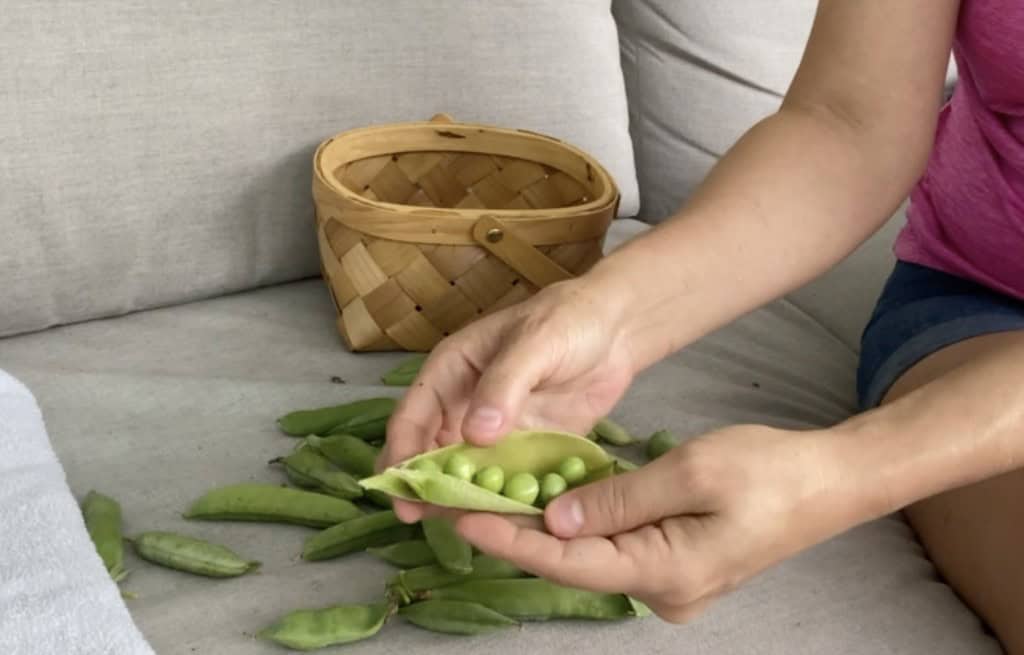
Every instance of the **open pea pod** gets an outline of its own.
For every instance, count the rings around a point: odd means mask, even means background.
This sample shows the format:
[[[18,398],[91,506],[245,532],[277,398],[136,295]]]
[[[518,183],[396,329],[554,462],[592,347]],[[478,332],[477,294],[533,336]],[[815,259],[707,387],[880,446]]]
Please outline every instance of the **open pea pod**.
[[[418,455],[389,468],[377,475],[361,480],[360,485],[369,490],[376,490],[397,498],[465,510],[515,514],[541,514],[543,509],[511,498],[473,483],[469,480],[445,473],[445,465],[453,455],[460,455],[478,470],[491,466],[502,467],[506,480],[522,472],[539,478],[548,473],[557,472],[560,465],[569,457],[578,457],[586,466],[586,476],[580,484],[613,475],[615,459],[602,448],[581,436],[555,431],[520,431],[511,433],[491,447],[479,447],[464,443],[456,444]],[[437,466],[422,466],[426,459]]]

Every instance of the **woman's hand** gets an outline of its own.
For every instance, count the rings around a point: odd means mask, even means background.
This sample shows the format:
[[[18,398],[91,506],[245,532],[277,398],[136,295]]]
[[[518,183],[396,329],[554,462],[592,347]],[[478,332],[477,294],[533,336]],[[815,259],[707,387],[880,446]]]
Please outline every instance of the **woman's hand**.
[[[649,605],[664,620],[680,622],[692,619],[716,598],[774,564],[874,516],[879,506],[854,499],[858,489],[871,489],[844,471],[836,440],[827,432],[788,432],[760,426],[731,427],[685,443],[638,470],[577,488],[554,500],[545,510],[546,531],[494,514],[470,513],[459,517],[456,529],[481,551],[508,560],[533,573],[566,585],[599,591],[627,593]]]
[[[386,466],[437,446],[464,440],[486,446],[515,428],[549,428],[584,433],[616,404],[634,377],[636,368],[621,332],[616,306],[588,290],[582,278],[547,287],[528,300],[470,324],[436,346],[389,421],[387,446],[378,466]],[[397,501],[394,509],[403,520],[416,521],[422,516],[423,506]]]

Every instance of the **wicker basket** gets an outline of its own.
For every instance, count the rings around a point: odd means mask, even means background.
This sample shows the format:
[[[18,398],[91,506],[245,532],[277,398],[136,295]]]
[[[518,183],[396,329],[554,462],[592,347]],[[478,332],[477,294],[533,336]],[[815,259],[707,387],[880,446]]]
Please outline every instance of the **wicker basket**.
[[[455,122],[441,114],[430,121],[363,128],[341,134],[322,143],[315,154],[313,191],[322,272],[338,312],[338,330],[352,351],[428,351],[444,337],[481,316],[528,298],[539,288],[584,272],[601,257],[605,233],[618,208],[619,193],[610,175],[589,155],[553,138],[526,131]]]

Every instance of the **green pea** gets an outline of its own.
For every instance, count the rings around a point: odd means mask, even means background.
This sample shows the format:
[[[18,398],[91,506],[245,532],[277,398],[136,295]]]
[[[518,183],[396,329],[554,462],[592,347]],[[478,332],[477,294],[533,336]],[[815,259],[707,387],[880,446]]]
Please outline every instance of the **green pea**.
[[[568,485],[576,485],[583,481],[587,475],[587,468],[585,462],[579,457],[573,456],[565,459],[559,466],[558,472]]]
[[[472,511],[539,515],[543,511],[532,504],[525,503],[508,493],[508,485],[516,473],[533,477],[533,485],[539,494],[537,478],[556,470],[567,457],[578,457],[583,461],[587,480],[597,480],[614,474],[614,459],[601,446],[575,435],[548,431],[519,431],[507,435],[495,444],[487,447],[478,447],[463,442],[421,454],[392,466],[380,473],[359,482],[364,489],[381,491],[395,498]],[[438,472],[435,466],[448,463],[456,455],[464,456],[478,472],[494,465],[501,468],[507,478],[500,493],[465,479]],[[536,501],[536,492],[530,502]]]
[[[316,561],[334,558],[371,547],[381,546],[413,538],[418,530],[415,526],[402,523],[391,510],[386,510],[369,514],[335,525],[308,538],[305,543],[302,555],[303,559],[310,561]]]
[[[602,419],[594,426],[593,431],[599,439],[605,441],[614,446],[626,446],[635,443],[636,439],[622,426],[611,419],[606,417]]]
[[[518,622],[478,603],[461,601],[427,600],[405,606],[398,611],[399,615],[415,625],[434,632],[463,635],[478,635],[509,627],[519,626]]]
[[[423,459],[415,461],[411,464],[410,469],[426,473],[438,474],[442,472],[441,466],[435,461],[431,459]]]
[[[495,465],[490,465],[477,472],[474,479],[476,485],[494,493],[500,493],[505,483],[505,477],[503,469],[499,466]]]
[[[150,562],[178,570],[215,578],[223,578],[240,576],[260,567],[260,562],[245,559],[226,547],[195,538],[162,531],[153,531],[143,533],[129,540],[140,557]]]
[[[447,474],[462,480],[469,481],[472,479],[477,467],[467,457],[458,453],[454,453],[447,461],[445,465],[444,472]]]
[[[91,539],[111,578],[116,582],[123,580],[128,573],[124,568],[122,534],[122,511],[118,502],[112,498],[92,489],[85,495],[81,506],[84,522]]]
[[[359,478],[364,478],[374,475],[376,461],[380,453],[379,449],[356,437],[343,434],[326,437],[312,435],[306,436],[306,443],[320,452],[333,464],[343,470]]]
[[[343,499],[309,491],[268,484],[252,483],[241,483],[211,490],[194,502],[184,515],[187,519],[272,522],[285,523],[316,527],[327,527],[361,516],[362,512],[352,503]]]
[[[344,433],[363,438],[378,438],[384,436],[386,423],[397,404],[394,398],[382,397],[360,400],[339,405],[306,410],[293,411],[279,418],[277,422],[282,431],[292,436],[305,437],[310,434],[323,435],[335,433]]]
[[[503,494],[507,497],[525,504],[532,505],[538,497],[539,491],[539,484],[536,477],[528,473],[517,473],[510,478],[503,489]]]
[[[290,481],[298,487],[316,489],[326,494],[349,500],[363,496],[363,490],[356,479],[347,473],[339,470],[322,454],[304,442],[288,456],[271,460],[271,462],[283,465]]]
[[[666,430],[658,430],[650,436],[647,442],[646,449],[646,455],[649,460],[656,459],[676,446],[680,443],[678,438],[670,432]]]
[[[469,580],[422,592],[418,597],[434,600],[452,600],[479,603],[507,617],[526,620],[571,619],[611,620],[645,616],[651,612],[646,606],[622,594],[602,593],[562,586],[541,578],[520,578],[514,579]]]
[[[566,481],[563,477],[556,473],[548,473],[543,478],[540,484],[540,499],[542,503],[546,504],[566,491],[568,486]]]
[[[306,651],[344,644],[370,638],[378,633],[392,613],[392,608],[383,602],[372,604],[351,604],[312,610],[299,610],[291,612],[258,633],[257,637],[275,642],[289,648]]]
[[[417,593],[473,579],[500,579],[526,577],[527,573],[510,562],[479,553],[472,560],[472,571],[466,575],[452,573],[438,564],[419,567],[402,571],[395,575],[387,585],[389,589],[404,598],[409,598]]]
[[[450,572],[462,575],[472,572],[472,561],[473,551],[471,545],[458,534],[449,520],[439,517],[423,518],[421,523],[425,537],[441,567]]]
[[[393,565],[404,568],[409,568],[436,564],[437,560],[433,550],[424,539],[410,539],[383,546],[366,548],[366,552]]]
[[[402,361],[395,367],[384,374],[381,378],[381,382],[386,385],[395,386],[407,386],[411,384],[420,370],[427,357],[427,354],[417,354]]]

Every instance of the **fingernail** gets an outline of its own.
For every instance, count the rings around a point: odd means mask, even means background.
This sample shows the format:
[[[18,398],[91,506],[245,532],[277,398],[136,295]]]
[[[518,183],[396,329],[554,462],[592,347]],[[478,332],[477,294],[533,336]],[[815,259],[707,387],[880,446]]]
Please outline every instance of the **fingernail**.
[[[502,422],[502,415],[500,411],[494,408],[486,407],[476,409],[470,416],[467,427],[473,432],[490,433],[495,432],[500,426]]]
[[[583,526],[584,518],[582,504],[578,499],[568,498],[556,500],[550,505],[552,531],[561,537],[572,537],[579,533]]]

